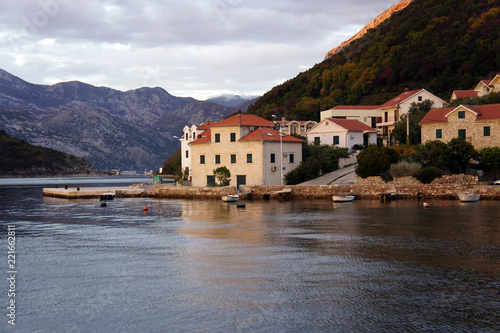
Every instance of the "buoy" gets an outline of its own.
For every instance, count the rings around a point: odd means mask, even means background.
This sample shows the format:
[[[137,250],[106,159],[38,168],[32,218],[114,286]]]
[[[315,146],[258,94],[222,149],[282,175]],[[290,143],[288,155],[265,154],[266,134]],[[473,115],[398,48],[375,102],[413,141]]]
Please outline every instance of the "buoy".
[[[148,204],[146,204],[143,209],[143,211],[148,211],[149,209],[147,205]]]
[[[444,201],[444,205],[448,204],[447,203],[447,201]]]
[[[428,208],[429,206],[430,205],[426,202],[424,202],[423,205],[425,208]]]

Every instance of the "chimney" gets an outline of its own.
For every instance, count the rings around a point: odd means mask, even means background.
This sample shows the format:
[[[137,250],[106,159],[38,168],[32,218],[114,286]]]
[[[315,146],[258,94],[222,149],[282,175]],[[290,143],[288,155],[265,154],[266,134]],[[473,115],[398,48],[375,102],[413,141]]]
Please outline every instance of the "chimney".
[[[409,92],[409,88],[407,88],[409,87],[405,88],[405,92]]]
[[[283,125],[285,123],[286,119],[286,117],[282,117],[282,119]]]

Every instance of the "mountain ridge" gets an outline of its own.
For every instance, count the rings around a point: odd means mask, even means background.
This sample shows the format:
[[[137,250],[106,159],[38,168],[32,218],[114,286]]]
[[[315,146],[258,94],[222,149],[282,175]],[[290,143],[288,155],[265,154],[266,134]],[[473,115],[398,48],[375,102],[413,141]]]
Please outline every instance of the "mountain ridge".
[[[112,169],[131,170],[157,169],[178,146],[178,140],[172,136],[181,134],[184,126],[208,120],[217,121],[236,111],[236,109],[222,106],[188,97],[176,97],[159,87],[143,87],[125,91],[121,91],[106,87],[98,87],[78,81],[61,82],[53,85],[42,85],[30,83],[0,69],[0,127],[10,135],[36,145],[50,148],[89,159],[95,165],[97,170],[108,170]]]

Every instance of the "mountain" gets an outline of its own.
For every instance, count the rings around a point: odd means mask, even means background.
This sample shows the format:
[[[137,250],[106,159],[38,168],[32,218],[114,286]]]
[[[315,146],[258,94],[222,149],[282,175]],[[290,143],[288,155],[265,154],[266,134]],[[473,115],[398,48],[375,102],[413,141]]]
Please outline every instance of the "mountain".
[[[254,102],[260,97],[256,96],[244,96],[228,94],[223,94],[223,95],[207,99],[207,101],[215,103],[223,106],[236,108],[242,111],[246,111],[249,105],[248,103],[252,104]]]
[[[343,104],[351,105],[364,104],[379,104],[400,94],[405,88],[416,89],[423,88],[448,101],[453,90],[472,89],[480,79],[491,79],[500,69],[500,8],[497,1],[483,0],[472,1],[466,0],[414,0],[402,9],[385,16],[387,20],[378,23],[375,28],[369,29],[359,38],[335,52],[331,52],[327,58],[313,67],[269,91],[249,108],[248,112],[270,119],[271,115],[285,116],[289,119],[319,119],[319,112]]]
[[[105,87],[97,87],[77,81],[58,83],[50,86],[31,84],[0,69],[0,127],[12,136],[21,138],[33,144],[58,150],[88,159],[95,164],[96,170],[108,170],[112,169],[131,170],[157,169],[178,146],[178,141],[172,136],[181,134],[184,126],[203,122],[207,120],[217,121],[234,112],[234,108],[224,107],[213,103],[172,96],[162,88],[141,88],[124,92]]]
[[[52,149],[35,146],[29,144],[23,140],[13,138],[0,129],[0,176],[55,176],[85,174],[91,174],[94,170],[94,166],[87,160],[73,155],[69,155]]]
[[[407,7],[413,0],[404,0],[392,6],[374,19],[353,37],[337,46],[337,47],[329,51],[325,57],[325,59],[328,59],[335,55],[341,51],[355,40],[356,40],[364,36],[369,30],[377,28],[380,24],[391,17],[394,13],[403,9]]]

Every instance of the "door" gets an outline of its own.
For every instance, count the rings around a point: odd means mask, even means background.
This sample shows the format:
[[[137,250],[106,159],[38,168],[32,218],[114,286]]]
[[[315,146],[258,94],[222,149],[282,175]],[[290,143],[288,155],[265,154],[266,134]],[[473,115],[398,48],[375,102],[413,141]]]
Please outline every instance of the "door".
[[[237,187],[239,190],[240,186],[241,185],[246,185],[246,175],[238,175],[237,178]]]

